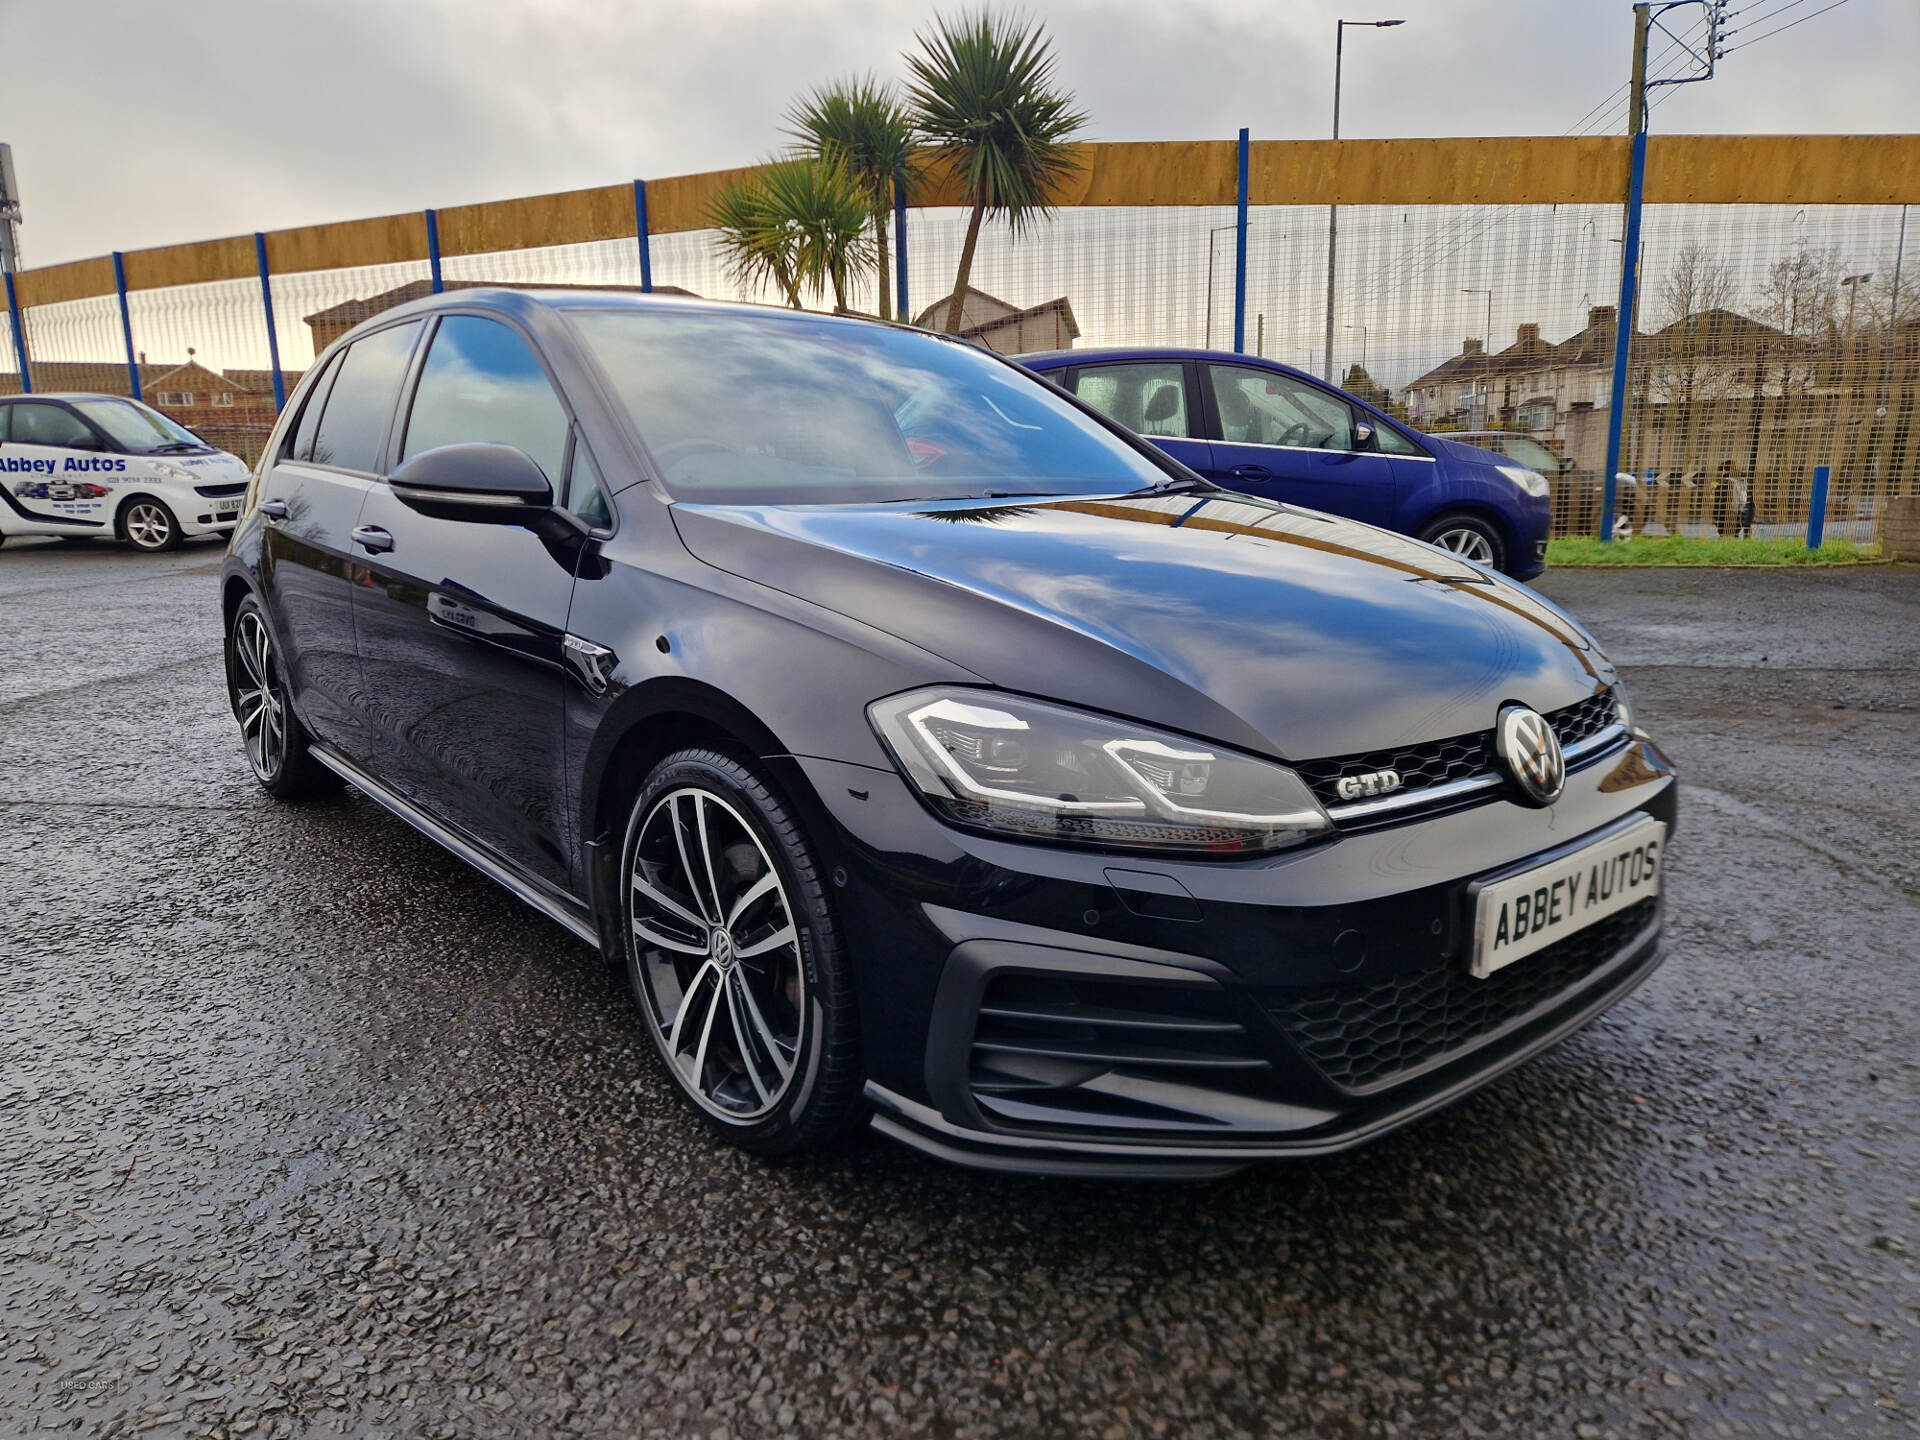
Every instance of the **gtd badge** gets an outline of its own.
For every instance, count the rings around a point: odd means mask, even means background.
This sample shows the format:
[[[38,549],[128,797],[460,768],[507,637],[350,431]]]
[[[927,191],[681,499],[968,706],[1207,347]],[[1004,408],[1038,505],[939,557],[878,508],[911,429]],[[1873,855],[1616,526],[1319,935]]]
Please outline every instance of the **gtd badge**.
[[[1398,789],[1403,782],[1399,773],[1391,768],[1341,777],[1335,787],[1337,795],[1344,800],[1352,800],[1383,795]]]
[[[1565,760],[1557,735],[1541,714],[1525,706],[1511,703],[1500,710],[1496,731],[1496,750],[1499,758],[1512,779],[1520,799],[1539,808],[1552,804],[1563,791],[1566,775]]]

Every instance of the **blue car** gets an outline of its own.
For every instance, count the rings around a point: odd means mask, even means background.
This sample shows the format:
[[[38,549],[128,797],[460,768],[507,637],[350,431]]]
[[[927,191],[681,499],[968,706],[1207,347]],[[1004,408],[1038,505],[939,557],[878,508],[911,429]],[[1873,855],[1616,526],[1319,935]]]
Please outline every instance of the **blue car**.
[[[1419,433],[1354,397],[1276,361],[1232,353],[1162,348],[1065,350],[1019,357],[1022,363],[1143,436],[1197,472],[1228,488],[1350,518],[1410,535],[1517,578],[1528,579],[1544,570],[1551,512],[1549,483],[1544,476],[1491,451]]]

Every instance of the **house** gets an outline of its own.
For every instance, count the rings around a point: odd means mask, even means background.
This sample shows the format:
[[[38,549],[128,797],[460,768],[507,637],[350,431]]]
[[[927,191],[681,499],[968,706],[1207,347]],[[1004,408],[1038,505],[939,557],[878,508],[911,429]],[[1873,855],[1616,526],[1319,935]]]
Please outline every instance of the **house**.
[[[1023,309],[968,286],[962,303],[960,337],[976,340],[1000,354],[1016,355],[1070,348],[1081,333],[1068,299],[1064,296]],[[951,293],[924,309],[913,323],[921,328],[944,330],[952,299]]]
[[[1474,411],[1475,402],[1486,380],[1490,357],[1486,355],[1482,339],[1466,339],[1460,352],[1405,386],[1409,417],[1416,424],[1429,428],[1447,424],[1465,426]]]

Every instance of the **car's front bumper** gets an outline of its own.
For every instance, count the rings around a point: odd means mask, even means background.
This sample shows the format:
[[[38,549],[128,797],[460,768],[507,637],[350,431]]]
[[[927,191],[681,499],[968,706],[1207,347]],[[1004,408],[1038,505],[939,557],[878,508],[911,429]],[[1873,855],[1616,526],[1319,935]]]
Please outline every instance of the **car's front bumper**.
[[[1269,861],[1240,864],[1173,864],[961,837],[935,821],[883,771],[802,762],[838,822],[838,905],[854,951],[876,1127],[908,1144],[962,1164],[1046,1173],[1218,1175],[1261,1160],[1317,1154],[1361,1143],[1453,1101],[1589,1021],[1636,986],[1658,963],[1662,902],[1644,902],[1482,981],[1465,976],[1473,881],[1533,864],[1649,815],[1672,824],[1676,803],[1671,769],[1652,743],[1637,739],[1574,775],[1556,806],[1537,811],[1496,800],[1460,812],[1342,835],[1337,842]]]

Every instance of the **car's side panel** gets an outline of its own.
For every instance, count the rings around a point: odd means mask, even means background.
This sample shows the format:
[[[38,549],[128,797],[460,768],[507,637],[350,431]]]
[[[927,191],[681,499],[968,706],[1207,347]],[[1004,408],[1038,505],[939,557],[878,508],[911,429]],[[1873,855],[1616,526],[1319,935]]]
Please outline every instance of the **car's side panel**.
[[[363,572],[356,621],[371,743],[363,767],[419,803],[558,886],[571,879],[562,734],[563,644],[572,585],[572,555],[549,547],[524,528],[428,518],[403,506],[385,484],[373,483],[355,525],[391,535],[391,550],[375,552],[355,541],[356,564]]]
[[[1256,373],[1265,368],[1257,365],[1230,367],[1202,361],[1198,366],[1201,394],[1212,444],[1214,469],[1207,475],[1218,483],[1253,494],[1378,525],[1393,525],[1397,484],[1395,468],[1389,457],[1377,452],[1254,443],[1233,439],[1223,420],[1214,378],[1236,373]],[[1315,392],[1346,408],[1356,420],[1373,418],[1351,398],[1274,370],[1274,382]]]

